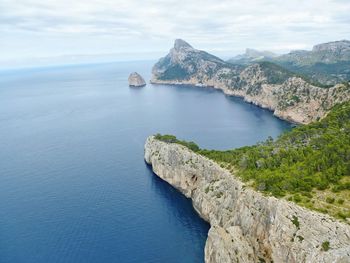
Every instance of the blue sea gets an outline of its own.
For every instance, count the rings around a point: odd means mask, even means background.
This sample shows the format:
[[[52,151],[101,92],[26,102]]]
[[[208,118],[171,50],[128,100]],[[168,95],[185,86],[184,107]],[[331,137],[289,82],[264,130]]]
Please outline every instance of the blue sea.
[[[136,70],[148,80],[154,61],[133,62],[7,70],[0,71],[0,263],[39,263],[62,262],[66,263],[113,262],[123,263],[134,262],[204,262],[204,247],[209,225],[200,218],[192,208],[191,202],[169,185],[154,175],[143,159],[145,139],[151,134],[160,133],[175,134],[178,138],[195,141],[203,148],[226,149],[253,144],[270,136],[274,137],[291,128],[289,124],[274,117],[271,112],[246,103],[238,98],[229,97],[214,89],[185,86],[148,85],[142,88],[129,88],[127,81],[129,73]]]

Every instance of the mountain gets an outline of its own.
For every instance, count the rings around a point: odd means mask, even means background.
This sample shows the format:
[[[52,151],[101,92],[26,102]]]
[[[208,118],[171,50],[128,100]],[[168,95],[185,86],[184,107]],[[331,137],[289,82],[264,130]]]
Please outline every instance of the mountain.
[[[159,60],[154,66],[152,70],[152,77],[151,82],[157,84],[187,84],[201,86],[209,86],[222,90],[225,94],[242,97],[246,101],[268,109],[272,110],[277,117],[298,123],[309,123],[325,116],[328,111],[336,104],[345,101],[350,100],[350,83],[338,84],[330,88],[324,88],[301,76],[286,68],[271,62],[260,62],[247,65],[239,65],[226,62],[206,52],[195,49],[185,41],[178,39],[175,43],[169,54]]]
[[[350,61],[350,41],[346,40],[341,40],[343,41],[338,41],[321,44],[315,45],[311,51],[294,51],[284,55],[279,56],[275,61],[287,62],[292,64],[296,66],[305,66],[314,65],[318,63],[328,64],[332,64],[337,63],[343,61]]]
[[[183,40],[177,39],[174,44],[174,46],[170,51],[168,55],[160,59],[153,68],[152,73],[153,73],[153,77],[152,81],[159,81],[185,80],[190,78],[193,74],[205,76],[210,76],[220,68],[225,67],[227,63],[219,58],[208,53],[204,51],[194,49],[192,46]],[[230,64],[230,68],[235,68],[235,66],[231,65]]]
[[[266,51],[260,51],[253,49],[251,49],[247,48],[244,54],[240,55],[238,55],[228,60],[227,62],[235,64],[241,64],[245,65],[256,61],[269,60],[275,57],[277,57],[277,54],[272,53],[274,52]]]
[[[259,61],[268,61],[276,63],[298,74],[302,74],[311,80],[316,83],[320,83],[324,85],[334,85],[334,84],[350,80],[350,41],[345,40],[331,42],[315,45],[311,51],[303,50],[298,50],[290,52],[290,53],[278,56],[273,56],[263,55],[265,52],[256,53],[253,52],[251,56],[249,51],[242,55],[239,55],[227,61],[233,64],[250,64]]]

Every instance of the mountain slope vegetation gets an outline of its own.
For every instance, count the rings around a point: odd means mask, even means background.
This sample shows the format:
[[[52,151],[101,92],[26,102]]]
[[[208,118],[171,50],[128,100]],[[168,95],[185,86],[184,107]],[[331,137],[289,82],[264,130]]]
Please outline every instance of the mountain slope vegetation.
[[[261,107],[270,109],[277,116],[282,119],[301,124],[306,124],[323,117],[335,105],[350,100],[350,90],[348,82],[340,83],[331,86],[320,84],[313,74],[310,78],[308,74],[299,74],[285,67],[269,61],[259,61],[246,65],[231,64],[223,60],[206,52],[194,48],[189,44],[183,40],[177,39],[167,55],[159,60],[154,66],[152,70],[152,77],[151,82],[155,84],[195,85],[213,87],[222,90],[225,94],[235,96],[241,97],[245,100]],[[346,52],[340,53],[337,51],[341,45],[337,43],[318,47],[319,52],[334,54],[335,59],[345,56]],[[255,52],[250,52],[249,56],[260,55]],[[328,56],[327,61],[333,56]],[[318,64],[314,66],[320,67]]]
[[[170,135],[157,135],[156,139],[172,143],[179,143],[202,155],[212,159],[238,176],[249,185],[260,191],[296,202],[311,209],[317,210],[345,220],[350,217],[350,102],[336,105],[324,119],[307,125],[297,127],[274,140],[270,138],[264,142],[254,145],[226,151],[221,151],[201,149],[193,142],[180,141]]]

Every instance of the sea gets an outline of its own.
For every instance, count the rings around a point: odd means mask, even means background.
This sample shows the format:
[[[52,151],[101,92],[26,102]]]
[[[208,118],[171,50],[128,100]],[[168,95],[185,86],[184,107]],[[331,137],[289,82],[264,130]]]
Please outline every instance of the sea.
[[[277,118],[269,111],[244,102],[239,98],[227,96],[216,89],[190,86],[155,85],[149,84],[141,88],[130,88],[127,81],[129,73],[136,71],[149,81],[154,60],[98,64],[74,65],[0,70],[0,263],[78,263],[107,262],[130,263],[177,262],[184,263],[203,262],[205,241],[210,226],[197,215],[188,199],[167,183],[158,178],[144,161],[144,144],[147,136],[158,133],[175,135],[181,139],[195,141],[200,147],[208,149],[232,149],[266,140],[270,136],[275,137],[292,128],[290,124]]]

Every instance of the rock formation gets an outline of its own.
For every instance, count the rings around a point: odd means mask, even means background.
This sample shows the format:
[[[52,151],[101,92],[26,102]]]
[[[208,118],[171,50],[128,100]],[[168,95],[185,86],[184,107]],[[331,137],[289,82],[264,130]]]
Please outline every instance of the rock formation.
[[[340,222],[326,215],[305,209],[287,201],[264,195],[246,186],[237,178],[214,162],[191,151],[187,148],[178,144],[161,142],[152,136],[147,139],[145,146],[145,161],[151,165],[155,174],[175,187],[187,197],[192,199],[193,206],[202,218],[209,222],[211,226],[205,248],[205,259],[206,263],[227,262],[258,262],[297,263],[301,262],[312,263],[343,263],[350,262],[350,226]]]
[[[183,40],[176,40],[174,46],[166,57],[160,59],[153,68],[152,73],[152,83],[166,84],[186,84],[202,86],[210,86],[222,90],[225,94],[242,97],[248,102],[267,108],[273,111],[276,116],[293,122],[306,124],[323,117],[329,111],[331,107],[338,103],[350,100],[350,85],[346,84],[338,84],[331,88],[327,88],[319,87],[291,72],[275,64],[268,62],[255,63],[248,66],[237,65],[233,65],[203,51],[197,50]]]
[[[134,72],[130,74],[128,80],[130,88],[131,87],[142,87],[146,85],[146,83],[142,76],[136,72]]]

